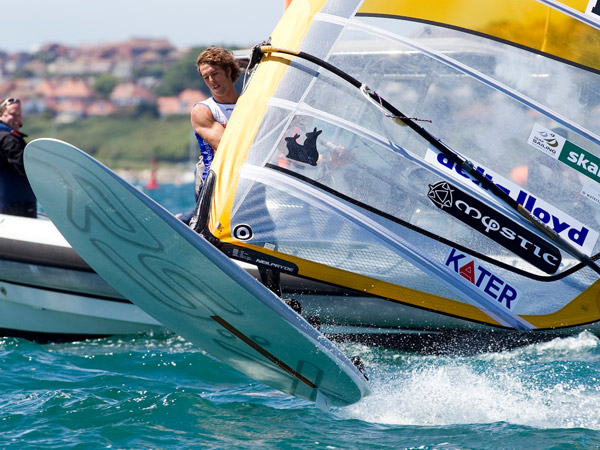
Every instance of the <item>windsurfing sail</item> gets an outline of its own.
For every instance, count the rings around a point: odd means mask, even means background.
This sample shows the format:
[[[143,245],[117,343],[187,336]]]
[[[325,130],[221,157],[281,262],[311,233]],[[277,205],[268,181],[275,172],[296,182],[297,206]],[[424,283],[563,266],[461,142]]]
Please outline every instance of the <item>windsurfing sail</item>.
[[[230,121],[212,166],[214,185],[202,194],[211,200],[206,228],[231,257],[472,321],[526,330],[573,326],[600,320],[598,268],[600,215],[600,7],[595,1],[513,0],[441,0],[422,2],[367,0],[293,0],[268,41],[256,49],[253,60],[258,63]]]

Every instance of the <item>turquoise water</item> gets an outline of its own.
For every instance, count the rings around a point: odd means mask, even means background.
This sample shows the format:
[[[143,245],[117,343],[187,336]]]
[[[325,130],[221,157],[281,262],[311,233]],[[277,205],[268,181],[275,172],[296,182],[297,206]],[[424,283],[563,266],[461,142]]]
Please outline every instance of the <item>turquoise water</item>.
[[[177,336],[120,336],[81,342],[41,345],[17,338],[0,338],[0,449],[232,449],[577,449],[600,448],[600,340],[588,332],[508,351],[467,356],[429,356],[352,344],[339,344],[344,353],[362,356],[371,380],[372,394],[354,405],[325,412],[308,402],[289,397],[247,377],[217,361]],[[161,187],[150,194],[174,212],[190,208],[191,185]]]
[[[176,336],[116,337],[75,343],[39,345],[20,339],[7,338],[0,340],[0,448],[13,449],[117,448],[122,449],[246,448],[253,449],[514,449],[598,448],[600,444],[600,340],[586,333],[507,352],[465,357],[425,356],[357,345],[341,345],[342,351],[363,356],[371,379],[373,394],[354,405],[323,412],[310,403],[277,392],[227,367]]]

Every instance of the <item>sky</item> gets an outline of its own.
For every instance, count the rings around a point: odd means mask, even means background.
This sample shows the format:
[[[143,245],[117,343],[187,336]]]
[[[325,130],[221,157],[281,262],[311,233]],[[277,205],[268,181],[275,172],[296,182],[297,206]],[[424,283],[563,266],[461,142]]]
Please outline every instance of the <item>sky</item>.
[[[125,41],[133,37],[168,39],[175,46],[187,47],[220,44],[236,45],[242,47],[254,45],[267,39],[275,27],[284,10],[284,0],[159,0],[20,0],[16,1],[2,1],[2,38],[0,42],[0,50],[10,52],[35,50],[37,46],[51,42],[74,46],[97,43]]]

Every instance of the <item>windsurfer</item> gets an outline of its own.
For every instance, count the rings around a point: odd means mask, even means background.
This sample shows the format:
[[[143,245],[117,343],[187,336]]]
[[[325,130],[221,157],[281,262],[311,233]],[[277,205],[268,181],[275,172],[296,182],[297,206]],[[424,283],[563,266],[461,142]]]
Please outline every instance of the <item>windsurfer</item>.
[[[196,62],[197,70],[211,92],[211,97],[194,105],[191,112],[191,123],[200,148],[201,158],[196,167],[196,195],[198,196],[202,183],[208,174],[215,152],[218,147],[226,125],[232,113],[240,94],[236,90],[235,83],[240,74],[240,68],[232,53],[222,48],[212,46],[200,53]]]
[[[23,163],[23,154],[26,144],[25,135],[17,130],[23,125],[21,103],[19,98],[7,98],[0,103],[0,213],[36,218],[37,214],[36,198],[27,179]]]
[[[201,159],[196,166],[195,186],[196,198],[198,199],[205,179],[208,175],[214,156],[223,135],[226,125],[230,118],[236,103],[240,95],[235,88],[235,83],[240,74],[240,68],[238,63],[231,52],[222,48],[211,46],[199,54],[196,63],[198,72],[206,84],[212,95],[211,97],[194,105],[191,112],[191,123],[200,148]],[[281,297],[280,278],[279,272],[258,265],[261,280],[265,286]],[[264,189],[259,188],[260,193],[256,196],[264,199]]]
[[[209,172],[213,158],[239,95],[235,87],[235,83],[240,73],[240,68],[232,53],[222,48],[210,46],[199,54],[196,61],[196,66],[199,74],[206,84],[212,96],[205,100],[196,103],[191,109],[191,124],[200,149],[200,158],[196,164],[195,177],[195,194],[197,200],[203,184]],[[188,225],[194,214],[194,210],[177,216]]]

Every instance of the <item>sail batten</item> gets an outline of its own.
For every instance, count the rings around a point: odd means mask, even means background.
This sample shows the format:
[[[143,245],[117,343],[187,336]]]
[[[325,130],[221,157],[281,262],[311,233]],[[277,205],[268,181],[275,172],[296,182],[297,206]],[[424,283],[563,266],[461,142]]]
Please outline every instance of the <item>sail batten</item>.
[[[600,144],[600,136],[583,127],[578,123],[570,119],[559,113],[554,109],[550,108],[505,84],[454,59],[428,46],[421,43],[414,39],[410,39],[364,24],[352,24],[349,28],[362,31],[400,43],[433,59],[441,62],[449,67],[467,75],[483,83],[541,113],[560,124],[565,126],[597,144]],[[341,50],[340,54],[345,53]]]
[[[474,0],[456,0],[449,3],[441,0],[418,3],[405,1],[393,4],[387,3],[383,0],[366,0],[361,7],[358,15],[382,17],[399,17],[426,23],[438,24],[442,26],[498,40],[555,58],[560,59],[581,67],[596,71],[600,70],[600,61],[593,50],[598,44],[598,36],[585,27],[596,27],[598,13],[584,15],[588,2],[584,0],[570,1],[571,5],[565,5],[564,1],[543,2],[536,0],[489,0],[485,2]],[[549,9],[555,13],[550,16],[551,22],[547,25]]]
[[[443,177],[445,176],[437,167],[426,160],[422,160],[415,155],[395,144],[359,125],[301,103],[290,102],[282,99],[272,98],[268,101],[270,106],[282,108],[292,111],[296,114],[314,117],[360,136],[401,155],[416,164]],[[516,212],[507,208],[495,198],[480,190],[474,189],[471,182],[475,182],[477,180],[462,180],[458,176],[456,181],[475,197],[493,201],[495,206],[499,208],[507,215],[518,221],[523,220],[522,216]],[[547,237],[540,229],[525,221],[524,225],[541,237]]]
[[[581,22],[591,26],[595,28],[600,29],[600,18],[594,14],[590,14],[591,11],[587,10],[583,12],[578,10],[558,1],[554,0],[536,0],[541,3],[549,6]]]

